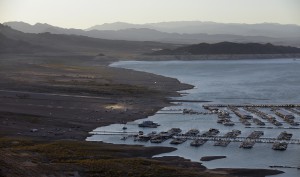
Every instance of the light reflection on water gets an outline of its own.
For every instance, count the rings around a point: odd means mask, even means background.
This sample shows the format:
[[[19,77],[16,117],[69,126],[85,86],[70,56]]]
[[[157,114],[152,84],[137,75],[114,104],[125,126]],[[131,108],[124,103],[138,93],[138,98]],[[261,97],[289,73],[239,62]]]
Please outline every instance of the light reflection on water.
[[[132,61],[130,62],[118,62],[111,65],[114,67],[120,67],[153,73],[176,78],[182,82],[192,84],[195,88],[184,92],[190,93],[180,99],[199,100],[209,100],[213,103],[256,103],[260,104],[267,103],[272,103],[276,104],[285,103],[300,103],[300,60],[282,59],[280,60],[268,60],[214,61],[173,61],[151,62]],[[262,144],[256,143],[253,148],[247,150],[239,148],[239,143],[231,143],[226,147],[217,147],[213,146],[213,142],[209,142],[198,148],[190,147],[188,142],[175,146],[179,149],[173,152],[159,155],[157,156],[172,155],[178,155],[198,162],[202,156],[219,155],[226,155],[227,158],[203,163],[209,168],[239,167],[254,168],[267,168],[271,165],[277,165],[300,166],[300,145],[289,145],[287,150],[283,152],[271,150],[272,144]],[[185,132],[192,128],[197,128],[202,132],[212,128],[217,128],[221,130],[221,135],[233,129],[238,129],[242,131],[241,136],[246,136],[255,130],[263,130],[265,134],[264,137],[275,137],[283,131],[282,129],[245,129],[243,125],[239,123],[232,127],[226,127],[216,123],[217,116],[213,115],[205,115],[157,114],[146,119],[152,120],[162,125],[156,129],[146,129],[138,128],[137,124],[143,120],[138,120],[127,124],[128,131],[137,131],[141,130],[147,133],[153,131],[165,131],[173,127],[179,127]],[[95,135],[86,139],[88,140],[122,144],[142,144],[146,146],[157,146],[157,144],[135,142],[128,138],[126,141],[120,140],[121,136],[105,136]],[[198,111],[204,111],[200,103],[182,103],[182,105],[172,106],[164,109],[174,109],[191,108]],[[101,127],[96,130],[118,131],[122,131],[123,125],[116,124],[105,127]],[[278,176],[300,176],[300,170],[294,169],[280,169],[287,173]],[[287,131],[293,133],[293,138],[300,139],[299,129],[287,130]],[[167,141],[158,145],[167,146],[173,146]],[[238,118],[233,118],[234,123],[238,121]],[[296,116],[297,121],[300,121],[300,117]],[[272,126],[268,122],[266,126]]]

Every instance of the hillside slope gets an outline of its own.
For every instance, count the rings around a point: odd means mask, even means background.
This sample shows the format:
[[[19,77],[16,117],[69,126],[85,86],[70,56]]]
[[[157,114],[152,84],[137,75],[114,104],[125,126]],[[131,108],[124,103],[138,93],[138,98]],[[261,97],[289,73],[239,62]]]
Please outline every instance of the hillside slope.
[[[265,44],[251,43],[238,43],[226,42],[222,42],[220,43],[212,44],[202,43],[195,45],[191,45],[183,47],[179,47],[179,48],[173,50],[169,49],[166,49],[154,52],[149,55],[193,55],[214,54],[212,55],[219,54],[291,54],[300,53],[300,48],[285,46],[276,46],[269,43]]]
[[[115,40],[110,40],[94,38],[84,36],[59,34],[43,33],[36,34],[30,33],[25,33],[15,30],[10,27],[0,24],[0,33],[5,40],[16,41],[21,41],[26,42],[19,45],[28,46],[35,46],[35,51],[31,48],[25,48],[23,52],[43,52],[47,51],[51,52],[56,51],[72,53],[97,54],[97,53],[114,54],[119,54],[117,53],[126,54],[139,54],[147,52],[151,52],[155,48],[173,48],[179,45],[161,43],[157,42],[139,42],[135,41]],[[6,48],[9,46],[2,46]]]
[[[177,44],[182,44],[211,43],[216,43],[225,41],[234,42],[272,43],[278,45],[283,45],[300,46],[300,27],[295,26],[275,25],[271,28],[272,24],[245,26],[240,24],[230,25],[222,25],[205,23],[179,22],[159,23],[151,25],[136,25],[124,23],[117,23],[98,25],[87,30],[69,28],[63,28],[47,24],[39,23],[32,25],[22,22],[6,22],[5,24],[17,30],[27,33],[42,33],[49,32],[53,34],[60,34],[79,35],[102,39],[117,40],[142,41],[152,41]],[[291,36],[283,35],[278,33],[286,33]],[[239,34],[238,30],[245,32]],[[273,35],[274,31],[276,31],[276,35]],[[260,33],[256,31],[264,31]],[[190,25],[195,24],[195,27]],[[182,32],[181,29],[185,29]],[[269,36],[266,34],[272,34]]]

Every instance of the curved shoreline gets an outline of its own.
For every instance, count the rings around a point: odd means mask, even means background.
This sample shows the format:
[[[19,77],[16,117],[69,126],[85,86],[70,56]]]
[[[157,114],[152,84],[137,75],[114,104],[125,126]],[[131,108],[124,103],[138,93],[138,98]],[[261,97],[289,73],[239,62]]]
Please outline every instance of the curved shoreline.
[[[271,169],[263,168],[265,169],[253,168],[214,168],[212,169],[207,169],[208,172],[213,173],[217,172],[216,173],[232,175],[236,175],[255,176],[263,177],[264,176],[275,175],[285,173],[283,171],[275,169]],[[189,162],[193,165],[197,164],[203,166],[205,169],[206,167],[200,162],[191,161],[190,159],[186,159],[182,157],[178,156],[163,156],[161,157],[152,157],[155,159],[161,159],[168,160],[172,159],[173,160]],[[228,158],[225,156],[205,156],[200,159],[200,161],[207,162],[205,161],[210,161],[219,159]],[[231,58],[227,58],[225,59],[214,59],[217,60],[236,60]],[[198,101],[193,101],[196,102],[210,102],[212,101],[200,100]],[[245,58],[243,59],[236,59],[237,60],[249,60],[249,58]],[[275,57],[276,58],[263,58],[266,59],[280,59]],[[168,100],[170,103],[175,101],[170,99]],[[187,100],[180,100],[183,102],[187,102]],[[163,77],[167,77],[168,76],[158,75]],[[164,59],[161,61],[169,61]],[[187,60],[193,61],[193,59],[190,60],[190,58]],[[172,79],[177,79],[178,81],[177,77]],[[207,60],[205,59],[199,59],[202,60]],[[184,57],[186,56],[182,56],[180,57]],[[140,61],[142,60],[137,60]],[[183,60],[178,60],[181,61]]]
[[[103,153],[110,149],[116,150],[124,158],[149,158],[146,153],[157,154],[168,151],[172,151],[175,149],[157,147],[153,148],[128,145],[114,145],[106,143],[93,143],[83,141],[89,132],[95,128],[101,126],[109,125],[115,123],[121,123],[124,121],[130,121],[143,118],[155,114],[158,110],[172,104],[168,98],[169,96],[180,96],[177,91],[191,88],[193,86],[181,83],[176,79],[144,72],[140,72],[124,69],[105,67],[101,67],[105,74],[113,72],[112,84],[100,85],[104,92],[94,92],[90,95],[102,96],[108,98],[101,100],[90,100],[87,98],[71,98],[62,106],[67,106],[73,102],[83,102],[86,108],[90,103],[92,108],[95,101],[99,108],[98,112],[92,112],[97,115],[92,117],[91,110],[85,110],[78,106],[77,109],[65,109],[61,111],[51,108],[46,105],[46,107],[35,109],[29,109],[24,105],[18,105],[17,110],[15,107],[5,106],[5,103],[10,101],[10,99],[17,99],[21,102],[24,101],[28,102],[32,101],[37,102],[48,103],[49,99],[47,95],[40,95],[30,94],[27,99],[17,98],[18,95],[8,95],[4,92],[1,96],[7,101],[2,103],[1,118],[6,123],[1,125],[5,131],[1,131],[2,140],[7,152],[10,148],[14,149],[15,144],[21,147],[23,141],[26,149],[31,144],[37,147],[52,146],[62,148],[66,146],[70,143],[82,146],[93,145],[103,150]],[[51,85],[39,85],[39,92],[43,91],[56,92],[54,91],[83,94],[81,91],[89,91],[70,87],[75,90],[64,90],[59,87]],[[12,83],[7,84],[6,80],[2,80],[5,87],[13,89],[13,88],[36,91],[34,87]],[[106,106],[113,106],[120,103],[130,105],[134,108],[129,110],[117,109],[107,109]],[[156,88],[152,81],[166,82],[170,84],[161,87],[159,91],[155,91]],[[121,79],[131,75],[134,78],[139,78],[137,82]],[[53,68],[55,73],[57,68],[47,67],[47,71],[51,73]],[[37,132],[30,132],[30,127],[39,129]],[[52,95],[51,101],[60,99]],[[23,159],[22,154],[17,154],[21,161]],[[97,160],[95,156],[90,156],[91,160]],[[114,89],[121,92],[123,93],[114,93]],[[50,108],[52,117],[48,114]],[[85,148],[78,154],[85,152]],[[147,86],[151,89],[144,90]],[[77,71],[80,75],[82,70]],[[89,86],[94,83],[88,82]],[[128,150],[123,153],[124,148]],[[148,82],[144,82],[145,77]],[[42,153],[40,158],[44,158]],[[189,162],[185,165],[189,167]],[[83,115],[80,117],[81,110]],[[127,96],[125,99],[121,96]],[[65,71],[69,74],[69,70]],[[138,149],[138,153],[134,150]],[[77,81],[77,84],[82,82]],[[99,114],[102,117],[98,118]],[[88,72],[94,72],[93,70]]]
[[[215,60],[249,60],[253,59],[258,60],[280,59],[291,59],[300,58],[300,54],[233,54],[231,55],[227,54],[223,54],[215,55],[210,54],[206,55],[166,55],[152,56],[147,55],[139,56],[135,58],[133,58],[134,60],[145,61],[168,61],[172,60],[187,61],[192,60],[190,61],[201,60],[210,60],[208,61]]]

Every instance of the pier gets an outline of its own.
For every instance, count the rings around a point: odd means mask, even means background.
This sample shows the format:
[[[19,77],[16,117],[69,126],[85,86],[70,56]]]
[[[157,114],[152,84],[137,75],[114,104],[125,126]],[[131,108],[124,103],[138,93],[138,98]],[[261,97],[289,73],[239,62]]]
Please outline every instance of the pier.
[[[207,104],[202,106],[205,108],[212,107],[231,107],[229,106],[236,107],[257,107],[264,108],[281,107],[285,107],[294,108],[294,107],[298,109],[299,111],[300,107],[300,104]]]
[[[270,138],[264,137],[266,138],[261,138],[261,137],[256,139],[247,137],[235,137],[215,136],[204,136],[200,135],[192,136],[187,136],[183,134],[179,134],[179,135],[172,136],[172,138],[180,138],[190,140],[200,139],[210,141],[225,141],[238,142],[242,142],[246,140],[252,141],[256,143],[273,143],[279,141],[277,138]],[[130,136],[138,135],[139,132],[129,132],[123,131],[125,132],[119,131],[94,131],[89,133],[89,134],[98,135],[113,135]],[[284,142],[288,144],[299,144],[300,146],[300,139],[292,139],[288,140],[280,140],[280,142]]]
[[[203,115],[218,115],[217,123],[223,124],[225,126],[234,126],[240,123],[245,124],[244,128],[267,129],[300,129],[299,122],[299,116],[300,104],[211,104],[203,105],[205,111],[184,108],[178,109],[165,109],[161,110],[156,114],[164,114]],[[167,140],[170,140],[170,144],[181,144],[190,141],[190,146],[198,147],[204,144],[208,141],[213,141],[215,146],[220,146],[225,147],[232,142],[239,142],[241,143],[239,147],[248,149],[253,147],[257,143],[273,144],[272,149],[275,150],[286,150],[289,144],[300,145],[300,139],[292,139],[292,134],[284,131],[276,137],[263,137],[264,131],[256,130],[246,136],[241,137],[241,130],[232,130],[220,136],[220,131],[215,128],[211,128],[207,131],[200,131],[196,129],[191,129],[182,134],[180,128],[172,128],[169,130],[156,133],[156,131],[146,134],[141,131],[137,132],[124,130],[122,131],[96,131],[90,132],[90,134],[97,135],[103,135],[120,136],[123,141],[130,137],[135,141],[157,143],[161,143]],[[142,123],[138,123],[139,127],[155,128],[159,125],[150,121],[145,121]],[[200,116],[200,118],[213,118],[213,116]],[[154,124],[156,126],[148,126]]]
[[[94,135],[136,135],[140,132],[135,132],[119,131],[91,131],[93,132],[89,132],[89,134]]]
[[[278,141],[278,139],[276,138],[260,138],[254,139],[246,137],[228,137],[220,136],[208,137],[194,136],[190,136],[178,135],[173,138],[182,138],[190,140],[201,139],[211,141],[225,141],[238,142],[242,142],[247,140],[250,141],[257,143],[273,143]],[[288,140],[280,140],[280,142],[284,142],[288,144],[300,144],[300,140],[298,139],[292,139]]]
[[[171,109],[169,110],[161,110],[156,113],[157,114],[185,114],[196,115],[200,115],[215,114],[212,112],[201,112],[190,109]]]
[[[200,100],[179,100],[171,99],[167,101],[174,102],[184,102],[197,103],[205,103],[210,102],[212,101]]]

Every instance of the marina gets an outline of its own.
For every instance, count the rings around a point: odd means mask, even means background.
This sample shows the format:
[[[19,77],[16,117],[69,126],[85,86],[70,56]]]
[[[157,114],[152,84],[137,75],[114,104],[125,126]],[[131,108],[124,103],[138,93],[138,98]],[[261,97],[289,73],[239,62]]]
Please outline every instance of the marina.
[[[138,61],[121,63],[114,66],[149,72],[170,77],[177,78],[184,83],[188,83],[194,86],[194,89],[182,91],[182,97],[170,98],[174,104],[164,108],[154,115],[147,118],[132,122],[126,123],[127,131],[134,132],[143,131],[145,136],[155,130],[158,134],[174,127],[178,127],[183,131],[175,136],[157,144],[150,141],[134,141],[134,138],[128,137],[125,141],[120,139],[122,135],[117,136],[95,135],[88,140],[100,140],[113,143],[130,144],[148,146],[157,146],[176,147],[176,151],[159,155],[156,157],[167,156],[178,156],[186,158],[196,162],[203,156],[213,156],[224,155],[228,158],[202,163],[209,168],[231,167],[250,168],[270,168],[271,165],[294,166],[298,167],[300,159],[294,154],[299,154],[299,141],[300,137],[299,130],[300,126],[290,124],[282,118],[275,114],[275,110],[281,109],[295,116],[294,122],[299,123],[300,117],[294,110],[299,111],[300,109],[299,82],[299,62],[290,60],[245,60],[243,61],[199,61],[183,62],[179,61],[161,62],[140,62]],[[156,128],[138,127],[137,124],[147,120],[159,123],[161,125]],[[282,169],[287,173],[275,176],[282,177],[299,176],[297,169]],[[284,142],[288,143],[286,150],[284,151],[272,149],[274,142]],[[247,138],[255,144],[250,149],[238,148]],[[293,134],[290,140],[278,140],[277,137],[284,131]],[[210,137],[202,137],[200,136],[211,129],[209,128],[218,129],[219,133]],[[256,139],[249,139],[248,136],[255,131],[263,131],[264,135]],[[225,135],[233,130],[240,130],[241,134],[234,138],[226,138]],[[169,143],[175,138],[186,138],[187,140],[181,144],[175,145]],[[122,126],[115,125],[108,128],[103,127],[97,130],[113,130],[122,131]],[[240,117],[231,110],[233,106],[241,113],[252,116],[252,118]],[[196,129],[200,132],[195,136],[184,136],[190,129]],[[214,144],[220,140],[224,141],[224,146],[214,146]],[[211,102],[193,102],[193,100],[206,100]],[[235,125],[229,125],[225,122],[231,122]],[[177,100],[186,100],[182,102]],[[186,110],[184,114],[182,110]]]
[[[249,127],[252,125],[251,122],[257,125],[258,126],[262,127],[266,126],[266,121],[274,125],[279,127],[283,125],[283,123],[277,120],[279,118],[283,120],[285,122],[294,127],[299,126],[299,122],[295,122],[295,116],[291,113],[295,114],[299,112],[295,112],[293,109],[286,107],[282,107],[278,105],[265,105],[261,106],[255,105],[243,105],[245,106],[239,105],[227,105],[224,107],[225,105],[203,105],[203,108],[209,110],[212,114],[217,114],[218,118],[217,122],[226,126],[233,126],[236,124],[230,119],[231,117],[229,111],[223,110],[224,108],[230,110],[233,113],[238,117],[239,117],[239,121],[247,127]],[[269,114],[271,113],[266,113],[258,109],[263,107],[267,112],[274,112],[274,115]],[[287,104],[291,107],[294,107],[298,105],[291,104]],[[289,110],[293,110],[294,111],[287,112],[283,109]],[[288,105],[284,105],[282,106],[286,106]],[[275,116],[279,117],[275,118]],[[253,116],[255,115],[256,117]]]
[[[300,139],[292,139],[293,134],[285,131],[281,132],[277,137],[261,137],[264,135],[264,131],[260,130],[255,130],[246,136],[240,136],[244,130],[233,129],[223,135],[218,135],[221,133],[219,129],[215,128],[209,128],[211,129],[201,131],[195,128],[192,128],[184,132],[179,128],[172,128],[166,131],[144,133],[143,131],[127,131],[127,126],[124,130],[125,125],[121,131],[110,132],[104,131],[94,131],[89,133],[96,135],[115,135],[122,136],[120,139],[124,141],[129,141],[133,140],[139,142],[148,142],[156,144],[165,142],[165,141],[170,140],[170,145],[178,145],[189,141],[190,146],[198,147],[203,145],[208,141],[212,141],[214,146],[227,147],[232,142],[240,142],[239,148],[248,149],[253,148],[256,143],[261,143],[272,144],[272,150],[287,150],[289,144],[293,144],[300,145]],[[289,111],[298,105],[294,104],[278,105],[273,104],[265,105],[233,105],[235,104],[221,105],[218,104],[214,105],[203,105],[204,109],[208,110],[207,115],[217,115],[217,123],[226,126],[233,127],[238,123],[245,125],[245,129],[251,128],[256,129],[299,129],[296,124],[295,111]],[[161,125],[148,119],[137,124],[131,123],[132,126],[137,126],[144,129],[155,129]],[[199,115],[199,112],[195,111],[192,109],[170,109],[168,110],[161,110],[161,112],[173,112],[190,115]],[[288,124],[292,127],[283,127],[283,122],[279,122],[278,119],[281,119]],[[257,125],[257,127],[253,126],[250,122]],[[294,124],[290,124],[292,120]],[[270,125],[266,126],[267,122]],[[237,120],[239,121],[233,121],[233,119]]]
[[[213,107],[241,107],[241,108],[244,107],[255,107],[264,108],[281,107],[295,108],[299,109],[300,108],[300,104],[207,104],[203,105],[204,108]]]
[[[261,143],[272,144],[272,150],[286,150],[289,144],[300,144],[300,139],[292,139],[293,134],[285,131],[281,132],[277,137],[261,137],[264,135],[264,131],[260,130],[255,130],[246,136],[240,136],[244,130],[233,129],[223,135],[218,135],[221,133],[219,129],[215,128],[211,128],[206,131],[204,130],[201,131],[195,128],[192,128],[184,132],[179,128],[172,128],[166,131],[161,131],[158,133],[154,131],[146,133],[142,131],[133,132],[123,128],[122,131],[116,132],[94,131],[90,134],[99,135],[121,135],[121,139],[125,141],[131,141],[130,139],[139,142],[148,142],[156,144],[161,143],[170,139],[170,144],[175,145],[182,144],[189,140],[190,146],[198,147],[203,145],[208,141],[213,141],[215,146],[227,147],[232,142],[240,142],[239,148],[249,149],[253,148],[256,143]],[[235,104],[221,105],[218,104],[214,105],[203,105],[204,109],[208,110],[207,115],[217,115],[217,123],[226,126],[232,127],[239,123],[245,125],[245,129],[251,128],[256,129],[299,129],[296,124],[295,112],[288,110],[297,106],[296,104],[276,105],[277,104],[261,105],[233,105]],[[159,124],[153,121],[146,120],[136,124],[131,123],[132,126],[137,126],[146,130],[147,128],[154,129],[158,128]],[[195,111],[192,109],[170,109],[168,110],[161,110],[161,112],[181,112],[182,115],[199,115],[199,112]],[[283,122],[279,122],[278,119],[281,119],[288,124],[292,127],[283,127]],[[257,125],[257,127],[253,126],[250,122]],[[292,120],[295,124],[290,124]],[[233,121],[233,119],[237,120],[239,121]]]

